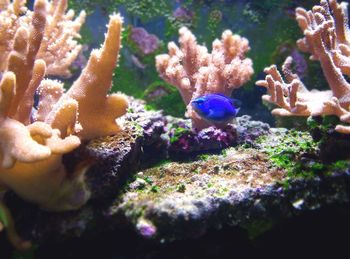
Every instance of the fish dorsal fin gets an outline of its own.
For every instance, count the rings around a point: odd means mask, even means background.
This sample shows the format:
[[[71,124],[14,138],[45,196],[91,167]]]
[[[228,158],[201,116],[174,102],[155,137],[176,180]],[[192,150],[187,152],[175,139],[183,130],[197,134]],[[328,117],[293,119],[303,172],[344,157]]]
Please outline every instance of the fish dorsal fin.
[[[217,95],[227,98],[235,108],[240,108],[242,106],[242,102],[240,100],[233,98],[227,96],[221,93],[214,93]]]

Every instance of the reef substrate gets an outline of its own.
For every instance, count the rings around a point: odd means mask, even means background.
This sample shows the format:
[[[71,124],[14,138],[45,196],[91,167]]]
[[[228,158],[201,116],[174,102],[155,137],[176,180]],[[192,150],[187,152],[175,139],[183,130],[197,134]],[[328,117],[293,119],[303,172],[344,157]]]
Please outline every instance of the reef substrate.
[[[86,174],[88,186],[92,194],[91,200],[79,210],[61,213],[45,212],[19,198],[13,193],[8,193],[5,200],[15,216],[16,224],[21,235],[39,245],[64,242],[78,238],[88,239],[98,237],[103,233],[111,232],[136,233],[139,237],[161,243],[198,238],[215,229],[224,229],[232,226],[245,231],[249,237],[253,238],[267,231],[277,224],[291,218],[296,218],[306,212],[317,210],[333,205],[340,206],[350,201],[350,168],[347,161],[336,161],[325,165],[318,160],[318,146],[309,133],[279,128],[267,128],[264,123],[251,121],[247,116],[238,119],[236,146],[225,149],[218,153],[203,153],[190,160],[176,161],[166,158],[168,144],[164,131],[168,122],[159,111],[146,111],[143,104],[133,99],[129,111],[123,118],[128,129],[119,135],[93,140],[65,158],[68,166],[83,157],[89,161],[97,161]],[[151,161],[156,153],[159,161]]]

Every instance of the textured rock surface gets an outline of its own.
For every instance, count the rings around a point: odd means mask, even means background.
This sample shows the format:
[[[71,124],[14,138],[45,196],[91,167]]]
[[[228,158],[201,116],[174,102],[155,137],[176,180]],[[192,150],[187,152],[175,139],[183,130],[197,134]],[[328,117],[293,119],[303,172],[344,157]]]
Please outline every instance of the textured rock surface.
[[[129,96],[130,100],[129,113],[126,114],[125,119],[130,122],[132,122],[142,128],[142,149],[141,164],[143,167],[158,161],[164,158],[167,154],[167,141],[162,135],[164,132],[166,123],[166,119],[160,111],[148,111],[145,109],[145,105],[144,101],[134,99]]]
[[[148,111],[145,110],[143,101],[130,98],[129,103],[130,103],[129,112],[122,118],[124,121],[124,130],[120,132],[116,135],[97,139],[90,141],[65,157],[64,161],[69,171],[73,171],[75,166],[83,161],[92,165],[86,174],[86,180],[89,188],[92,194],[91,200],[98,200],[109,199],[117,194],[118,190],[127,178],[139,167],[141,159],[144,155],[144,149],[151,150],[155,148],[155,143],[161,143],[160,137],[164,129],[164,118],[160,112]]]
[[[253,144],[255,140],[259,137],[264,135],[268,135],[270,131],[270,127],[268,123],[263,123],[265,122],[251,120],[251,117],[247,115],[243,115],[243,116],[237,118],[237,125],[236,127],[238,136],[237,139],[237,143],[240,144]]]
[[[151,179],[151,185],[144,187],[137,183],[138,179],[130,185],[130,189],[122,198],[122,202],[112,207],[110,215],[124,214],[142,236],[155,238],[164,242],[186,238],[200,237],[210,229],[226,226],[236,226],[246,229],[250,235],[255,236],[265,231],[281,220],[298,215],[302,212],[318,209],[328,205],[349,202],[350,192],[350,176],[348,171],[341,172],[325,177],[315,177],[308,179],[301,178],[288,181],[288,188],[283,184],[287,174],[281,170],[273,169],[264,155],[255,150],[243,151],[235,151],[229,150],[225,156],[212,157],[205,161],[187,164],[176,164],[172,163],[144,172],[139,177],[143,179]]]
[[[324,160],[328,162],[334,161],[338,159],[347,159],[350,154],[350,140],[348,134],[343,134],[335,131],[335,127],[340,123],[338,118],[335,116],[327,116],[323,117],[320,116],[316,117],[309,117],[307,121],[308,121],[308,126],[312,136],[316,141],[321,141],[320,150],[320,156]]]
[[[68,172],[72,171],[83,164],[91,165],[85,175],[87,186],[91,193],[91,198],[88,204],[79,211],[69,212],[60,214],[50,213],[39,210],[34,206],[21,200],[12,193],[6,193],[6,200],[14,215],[24,220],[27,226],[23,231],[23,235],[29,238],[48,240],[52,239],[58,241],[63,237],[81,236],[79,235],[85,231],[87,226],[97,218],[93,215],[100,210],[94,205],[101,206],[115,197],[127,180],[139,168],[141,160],[145,159],[145,150],[151,152],[159,152],[166,147],[161,145],[162,142],[161,135],[164,129],[164,118],[160,112],[146,111],[144,107],[144,102],[139,100],[130,99],[130,110],[125,116],[121,118],[124,122],[124,130],[113,136],[96,139],[82,145],[76,150],[62,158],[65,164]],[[21,219],[17,225],[21,226]]]
[[[15,216],[21,234],[39,244],[50,242],[62,242],[76,238],[91,238],[110,231],[136,232],[139,237],[154,240],[161,243],[200,237],[212,229],[218,229],[233,226],[246,230],[252,238],[269,229],[276,223],[303,213],[332,205],[343,204],[349,202],[350,194],[350,174],[348,168],[310,177],[290,177],[289,173],[282,169],[276,168],[264,150],[267,145],[279,146],[290,133],[285,130],[271,129],[269,134],[263,141],[253,143],[253,148],[231,148],[218,155],[205,155],[198,160],[185,163],[167,161],[161,165],[140,171],[124,187],[116,197],[91,202],[78,211],[63,213],[52,213],[44,212],[10,195],[7,200]]]
[[[268,124],[258,121],[252,121],[250,116],[246,115],[236,118],[236,124],[229,124],[224,128],[217,128],[213,126],[199,131],[198,133],[191,130],[190,120],[184,120],[171,117],[168,117],[168,124],[167,126],[169,130],[169,154],[178,157],[185,157],[189,154],[218,150],[239,144],[250,144],[260,136],[268,134],[270,128]]]

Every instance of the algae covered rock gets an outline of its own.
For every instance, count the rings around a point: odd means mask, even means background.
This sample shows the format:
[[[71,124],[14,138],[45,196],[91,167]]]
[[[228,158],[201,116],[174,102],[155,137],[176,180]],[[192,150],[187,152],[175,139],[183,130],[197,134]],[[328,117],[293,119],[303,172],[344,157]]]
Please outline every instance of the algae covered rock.
[[[63,162],[69,172],[82,166],[89,166],[84,178],[90,197],[89,203],[80,210],[62,213],[52,213],[43,211],[31,204],[25,202],[19,198],[13,192],[5,196],[6,202],[13,212],[14,216],[21,219],[18,223],[19,229],[27,239],[39,240],[53,240],[60,241],[61,238],[79,236],[86,231],[88,225],[96,219],[95,214],[100,211],[95,207],[89,207],[93,204],[99,206],[116,196],[126,182],[139,167],[141,161],[145,159],[144,150],[152,152],[154,148],[158,150],[163,146],[157,147],[162,142],[161,135],[164,129],[164,118],[160,112],[148,111],[145,110],[143,101],[130,99],[130,111],[122,118],[124,121],[124,126],[123,130],[114,135],[95,139],[88,142],[63,157]],[[24,220],[26,227],[21,230],[21,220]]]
[[[242,144],[251,144],[260,136],[268,134],[270,127],[268,124],[260,121],[253,121],[249,115],[245,115],[236,118],[236,124],[228,124],[223,128],[218,128],[214,126],[197,131],[192,131],[190,121],[171,117],[167,117],[169,133],[168,132],[169,144],[169,154],[178,158],[203,152],[214,151],[219,151],[225,148]]]
[[[333,162],[339,159],[347,159],[350,154],[350,143],[348,134],[340,133],[335,130],[336,126],[340,123],[339,119],[335,116],[317,116],[313,117],[309,117],[307,121],[307,125],[314,140],[319,142],[320,153],[320,157],[325,161],[329,162]]]
[[[317,158],[318,146],[307,132],[290,131],[283,129],[270,129],[268,134],[257,139],[249,146],[233,147],[225,150],[220,154],[203,154],[188,162],[176,162],[167,160],[147,168],[140,168],[131,175],[132,171],[123,173],[128,176],[126,184],[119,182],[121,187],[108,191],[117,181],[108,186],[118,170],[105,170],[113,168],[106,159],[106,166],[100,161],[101,165],[90,174],[103,174],[107,183],[101,183],[109,194],[115,194],[105,199],[103,190],[96,191],[92,201],[79,210],[67,213],[51,213],[42,211],[31,205],[20,200],[12,195],[7,196],[7,201],[16,216],[16,222],[22,235],[38,244],[63,242],[77,238],[93,238],[107,232],[136,233],[139,238],[148,239],[160,243],[199,238],[211,230],[232,227],[245,230],[250,237],[255,237],[270,229],[276,224],[289,218],[295,218],[304,213],[332,205],[341,205],[348,202],[350,197],[350,181],[349,164],[345,161],[338,161],[332,164],[321,164]],[[142,129],[134,140],[140,139],[142,147]],[[93,150],[96,146],[87,146],[87,150]],[[91,187],[94,182],[91,177]],[[104,151],[100,152],[100,159]]]
[[[226,224],[233,225],[243,225],[259,206],[257,197],[264,193],[269,192],[272,186],[282,181],[285,176],[284,170],[270,169],[271,165],[268,161],[266,156],[255,150],[241,150],[229,149],[225,154],[208,156],[199,161],[186,163],[171,162],[139,173],[135,182],[131,183],[128,190],[122,197],[121,202],[111,207],[109,215],[117,215],[122,212],[134,225],[139,234],[148,238],[152,237],[164,241],[170,241],[198,237],[206,233],[209,229],[220,227]],[[134,184],[141,179],[146,181],[146,186],[139,186]],[[270,212],[264,208],[264,213],[252,217],[262,217]],[[144,231],[149,228],[153,231]]]
[[[110,215],[124,214],[141,236],[167,242],[176,240],[196,238],[205,234],[211,229],[219,229],[231,226],[235,226],[247,230],[248,236],[255,237],[271,228],[274,224],[291,217],[295,217],[304,212],[321,208],[333,204],[339,204],[349,202],[350,192],[349,187],[350,179],[348,165],[339,170],[334,168],[332,173],[306,176],[296,175],[286,169],[275,167],[275,161],[270,159],[269,154],[261,152],[264,148],[262,144],[258,149],[230,149],[221,155],[206,156],[204,161],[185,163],[176,163],[172,162],[142,172],[134,182],[130,184],[129,189],[122,197],[121,202],[111,207]],[[282,145],[278,140],[289,132],[277,130],[268,137],[277,145]],[[140,186],[134,184],[141,178],[149,184]]]
[[[130,98],[130,104],[129,111],[124,117],[124,127],[122,131],[115,135],[95,139],[90,141],[73,152],[64,158],[65,163],[68,169],[72,168],[83,161],[91,165],[86,174],[86,179],[91,195],[91,200],[102,200],[114,197],[127,178],[139,167],[141,159],[144,155],[144,149],[148,150],[152,152],[153,145],[161,143],[161,135],[164,129],[164,119],[161,112],[145,111],[144,104],[141,100]]]

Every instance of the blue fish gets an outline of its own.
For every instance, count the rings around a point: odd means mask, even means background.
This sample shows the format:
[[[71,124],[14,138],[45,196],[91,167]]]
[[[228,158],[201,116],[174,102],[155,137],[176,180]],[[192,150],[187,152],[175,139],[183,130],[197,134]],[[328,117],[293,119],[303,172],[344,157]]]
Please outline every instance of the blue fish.
[[[222,123],[227,122],[233,119],[238,113],[241,106],[241,101],[234,99],[228,98],[227,96],[220,94],[208,94],[195,99],[191,103],[191,104],[195,111],[204,119],[211,122],[218,123]]]

